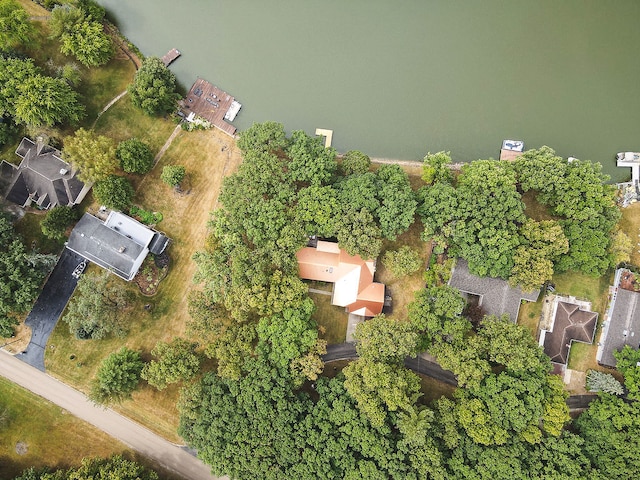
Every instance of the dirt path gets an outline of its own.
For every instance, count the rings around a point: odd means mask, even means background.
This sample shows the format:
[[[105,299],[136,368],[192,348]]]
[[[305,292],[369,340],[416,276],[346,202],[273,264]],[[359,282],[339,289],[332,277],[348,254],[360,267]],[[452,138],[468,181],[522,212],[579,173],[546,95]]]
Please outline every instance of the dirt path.
[[[156,155],[154,159],[154,167],[166,152],[171,145],[173,141],[178,135],[182,130],[181,124],[178,124],[173,131],[163,146]]]
[[[136,423],[110,409],[99,407],[90,402],[85,395],[2,351],[0,355],[0,375],[59,406],[79,418],[93,425],[137,451],[187,479],[198,480],[222,480],[228,477],[215,477],[210,474],[209,467],[180,447],[169,442]]]
[[[112,99],[98,114],[92,126],[92,130],[94,127],[98,120],[101,116],[103,114],[112,106],[119,100],[127,94],[128,92],[129,91],[125,90]]]

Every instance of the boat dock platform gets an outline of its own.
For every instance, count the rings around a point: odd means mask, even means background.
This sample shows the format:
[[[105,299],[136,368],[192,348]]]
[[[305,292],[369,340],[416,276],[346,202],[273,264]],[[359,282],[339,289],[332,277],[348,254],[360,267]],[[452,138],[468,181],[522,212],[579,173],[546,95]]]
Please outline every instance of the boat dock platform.
[[[179,102],[182,115],[189,121],[193,121],[196,116],[203,118],[212,124],[212,125],[230,136],[234,136],[236,132],[236,127],[227,122],[234,119],[242,106],[230,95],[204,79],[198,78],[193,85],[185,98]]]
[[[325,141],[324,145],[326,149],[327,148],[331,147],[332,141],[333,130],[317,128],[315,132],[315,135],[325,137]]]
[[[179,57],[181,56],[181,52],[175,48],[173,48],[162,57],[161,59],[165,66],[168,66]]]
[[[503,140],[502,146],[500,152],[500,160],[505,160],[509,161],[513,160],[522,155],[524,148],[524,142],[517,140]]]

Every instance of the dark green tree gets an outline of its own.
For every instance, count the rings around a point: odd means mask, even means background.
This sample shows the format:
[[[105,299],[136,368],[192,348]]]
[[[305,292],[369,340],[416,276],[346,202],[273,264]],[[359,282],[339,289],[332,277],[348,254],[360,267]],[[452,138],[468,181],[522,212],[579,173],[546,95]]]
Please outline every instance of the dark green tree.
[[[377,194],[380,204],[375,213],[380,226],[383,237],[393,241],[408,229],[413,222],[417,204],[414,193],[411,188],[408,176],[399,165],[382,165],[376,173]]]
[[[129,180],[125,177],[112,174],[97,182],[93,188],[94,198],[101,204],[114,209],[122,211],[126,211],[131,205],[133,197],[135,193],[134,189]]]
[[[153,166],[154,160],[153,154],[149,146],[136,138],[130,138],[119,143],[115,151],[115,157],[119,160],[121,168],[126,172],[131,173],[145,174],[150,171]]]
[[[148,115],[153,116],[166,114],[175,110],[177,101],[180,95],[176,93],[176,80],[175,76],[162,62],[158,57],[147,57],[135,75],[133,83],[129,85],[128,89],[133,105],[139,108]]]
[[[44,279],[52,267],[47,257],[30,254],[14,230],[12,224],[6,216],[0,214],[0,336],[9,337],[13,335],[13,327],[19,323],[14,315],[28,311],[39,292]]]
[[[614,351],[613,354],[616,360],[616,368],[624,375],[624,384],[628,392],[628,397],[636,400],[640,400],[640,366],[638,365],[640,362],[640,350],[632,348],[630,345],[625,345],[620,351]]]
[[[337,170],[336,153],[334,148],[324,148],[321,138],[317,137],[311,137],[301,130],[292,132],[291,138],[288,145],[287,152],[289,159],[288,168],[290,177],[293,182],[300,182],[306,185],[313,185],[318,186],[328,184]]]
[[[79,219],[79,211],[71,207],[65,206],[57,206],[48,211],[45,217],[41,223],[42,232],[46,237],[61,240],[65,238],[66,230]]]
[[[288,141],[286,137],[286,133],[282,124],[275,122],[264,122],[262,123],[254,123],[251,127],[240,133],[238,141],[238,147],[246,154],[250,152],[255,152],[276,153],[284,151],[288,145]]]
[[[21,86],[29,79],[39,74],[40,70],[34,64],[33,59],[22,59],[0,55],[0,116],[15,116],[16,103],[21,94]]]
[[[340,163],[341,170],[344,176],[348,176],[354,174],[363,174],[369,171],[371,163],[369,156],[357,150],[349,150],[342,158],[341,165]]]
[[[108,356],[101,364],[93,381],[91,386],[90,399],[96,403],[101,404],[107,404],[115,402],[120,402],[125,399],[130,398],[132,392],[137,388],[144,365],[139,352],[129,349],[123,346],[120,350]]]

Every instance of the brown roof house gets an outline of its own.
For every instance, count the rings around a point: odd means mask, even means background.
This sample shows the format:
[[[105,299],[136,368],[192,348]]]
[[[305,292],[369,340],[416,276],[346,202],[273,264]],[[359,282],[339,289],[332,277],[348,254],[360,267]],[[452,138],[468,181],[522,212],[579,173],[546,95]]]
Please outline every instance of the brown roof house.
[[[18,167],[5,161],[0,162],[0,191],[3,197],[9,201],[23,207],[27,207],[33,204],[42,209],[48,209],[58,206],[71,206],[81,202],[91,187],[78,179],[76,170],[69,164],[62,159],[61,152],[56,149],[45,144],[39,138],[36,142],[24,137],[15,153],[23,160]]]
[[[629,270],[623,269],[617,269],[614,284],[610,291],[610,304],[604,319],[596,357],[599,364],[615,368],[616,361],[613,355],[614,351],[621,350],[626,344],[635,349],[640,348],[640,292],[633,291],[621,288],[620,284],[621,276]]]
[[[544,349],[545,354],[550,357],[552,362],[566,367],[572,342],[576,341],[591,344],[593,340],[597,323],[598,313],[590,311],[590,303],[577,300],[573,297],[565,297],[555,296],[551,319],[551,323],[548,329],[541,330],[539,343]]]
[[[375,260],[363,260],[359,255],[351,256],[334,242],[318,241],[315,247],[309,246],[303,248],[296,253],[299,267],[299,276],[304,279],[328,282],[335,284],[332,296],[332,304],[345,307],[350,314],[371,317],[381,313],[384,305],[385,285],[373,281],[375,266]]]

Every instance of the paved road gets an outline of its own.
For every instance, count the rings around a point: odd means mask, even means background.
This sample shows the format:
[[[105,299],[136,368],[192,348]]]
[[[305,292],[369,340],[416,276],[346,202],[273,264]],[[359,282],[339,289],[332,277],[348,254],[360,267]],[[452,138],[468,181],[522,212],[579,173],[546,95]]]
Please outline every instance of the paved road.
[[[455,386],[457,386],[457,381],[452,372],[442,369],[437,363],[430,361],[419,356],[415,358],[405,358],[405,366],[410,369],[418,373],[428,376],[445,383]],[[341,343],[343,344],[328,345],[326,354],[322,356],[323,362],[328,362],[342,360],[353,360],[358,358],[354,343]],[[597,395],[575,395],[569,397],[566,402],[570,410],[587,408],[591,402],[597,398]]]
[[[138,424],[111,410],[98,407],[88,400],[85,395],[40,371],[17,359],[4,351],[0,351],[0,375],[63,408],[72,414],[102,430],[145,456],[154,460],[165,467],[190,480],[216,480],[229,479],[225,477],[215,477],[211,475],[209,467],[180,447],[171,443]]]
[[[65,248],[44,286],[25,322],[32,329],[32,336],[29,344],[24,352],[16,357],[39,370],[45,371],[44,356],[47,341],[65,307],[74,291],[77,285],[77,280],[71,275],[76,266],[83,260],[79,255]]]

